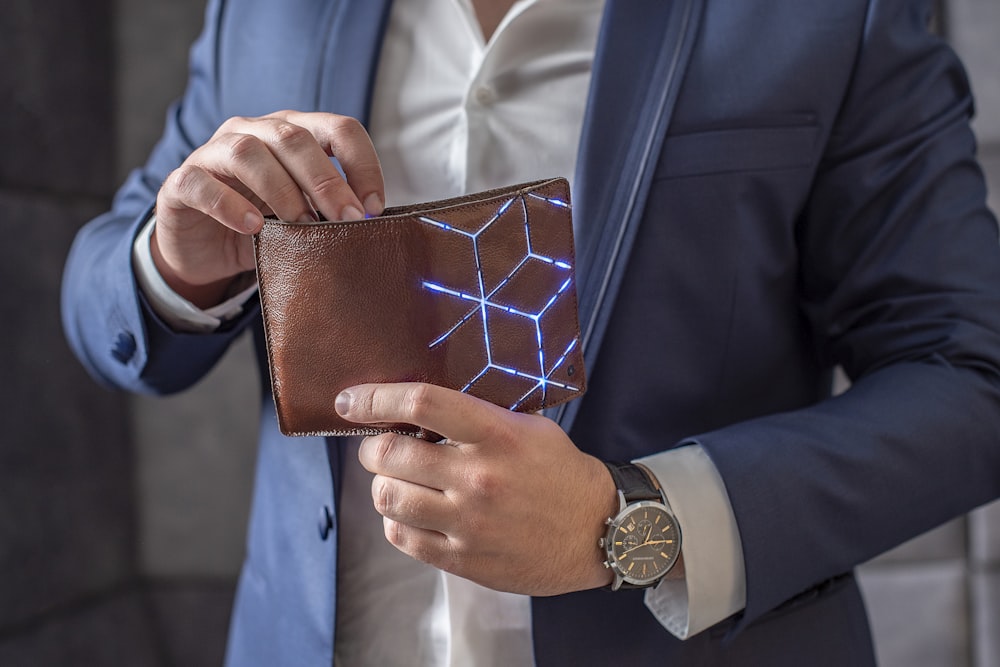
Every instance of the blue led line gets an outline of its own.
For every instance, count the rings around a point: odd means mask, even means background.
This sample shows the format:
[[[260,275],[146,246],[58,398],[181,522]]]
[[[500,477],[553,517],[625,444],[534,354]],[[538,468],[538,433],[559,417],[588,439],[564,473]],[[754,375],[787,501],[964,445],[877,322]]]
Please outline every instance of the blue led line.
[[[575,337],[567,348],[546,373],[546,369],[541,320],[543,316],[569,288],[572,278],[568,276],[537,314],[496,302],[492,299],[532,258],[567,272],[572,268],[569,263],[536,253],[531,246],[530,226],[525,195],[520,195],[505,202],[494,216],[475,232],[460,230],[444,222],[421,216],[419,220],[444,231],[456,233],[471,239],[476,266],[479,295],[471,294],[427,281],[422,283],[425,288],[436,293],[470,302],[474,305],[457,323],[428,345],[433,348],[446,340],[478,312],[483,324],[486,366],[463,387],[462,391],[466,392],[492,369],[534,381],[535,385],[509,408],[515,410],[533,393],[540,388],[544,404],[549,385],[571,391],[580,391],[577,387],[551,379],[552,374],[565,363],[566,359],[579,342]],[[527,253],[493,290],[486,294],[478,237],[505,213],[515,201],[520,201],[525,221],[524,225]],[[492,354],[488,313],[490,309],[497,309],[519,317],[527,318],[533,322],[538,346],[538,372],[531,372],[500,365],[494,362]],[[527,196],[561,208],[569,208],[568,204],[562,200],[543,197],[529,192]]]
[[[552,198],[547,198],[537,194],[533,193],[527,193],[527,197],[528,196],[532,198],[544,201],[559,207],[568,209],[570,208],[569,204],[561,200]]]

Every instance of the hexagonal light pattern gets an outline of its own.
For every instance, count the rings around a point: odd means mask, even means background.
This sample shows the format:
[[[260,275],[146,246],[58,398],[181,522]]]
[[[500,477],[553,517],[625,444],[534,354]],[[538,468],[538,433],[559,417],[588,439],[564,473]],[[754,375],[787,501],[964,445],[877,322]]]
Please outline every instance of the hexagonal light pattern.
[[[424,288],[443,296],[470,302],[473,306],[457,323],[429,344],[432,349],[446,340],[471,318],[478,314],[483,324],[486,365],[460,390],[466,392],[492,369],[530,380],[536,384],[509,408],[514,411],[534,392],[541,388],[544,405],[547,388],[553,386],[565,390],[577,392],[580,388],[551,379],[552,374],[560,368],[579,341],[578,337],[574,338],[560,356],[548,368],[545,357],[541,319],[567,290],[572,282],[572,266],[565,261],[538,254],[532,249],[529,218],[525,197],[531,197],[560,208],[569,208],[568,204],[558,199],[547,198],[533,193],[524,193],[504,202],[495,215],[478,230],[470,233],[429,217],[419,217],[420,221],[448,233],[457,234],[470,239],[477,270],[478,294],[472,294],[428,281],[421,282]],[[479,243],[480,236],[516,203],[522,207],[527,254],[510,269],[505,278],[494,288],[487,293],[484,282]],[[538,349],[538,366],[530,368],[514,368],[494,362],[490,336],[490,312],[495,310],[530,320],[534,326]],[[530,312],[515,305],[505,305],[494,300],[495,296],[518,272],[532,261],[542,262],[566,274],[566,278],[538,312]]]

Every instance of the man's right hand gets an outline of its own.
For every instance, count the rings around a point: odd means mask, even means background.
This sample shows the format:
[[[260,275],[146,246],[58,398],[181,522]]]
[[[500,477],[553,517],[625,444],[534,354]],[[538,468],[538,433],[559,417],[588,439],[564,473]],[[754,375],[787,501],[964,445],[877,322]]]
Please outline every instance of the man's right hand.
[[[172,289],[198,307],[207,308],[220,303],[235,276],[254,269],[252,235],[261,229],[265,213],[290,221],[314,220],[313,210],[330,220],[352,220],[382,213],[385,199],[382,172],[372,142],[362,125],[352,118],[325,113],[284,111],[257,118],[233,118],[225,122],[207,143],[194,151],[165,181],[157,197],[155,230],[151,239],[151,255],[161,275]],[[347,176],[346,182],[329,158],[335,155]]]

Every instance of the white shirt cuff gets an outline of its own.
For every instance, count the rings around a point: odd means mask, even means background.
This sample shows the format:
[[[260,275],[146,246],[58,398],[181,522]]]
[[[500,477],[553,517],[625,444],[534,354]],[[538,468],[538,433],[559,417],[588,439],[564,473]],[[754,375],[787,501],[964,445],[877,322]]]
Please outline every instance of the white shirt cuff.
[[[150,239],[155,226],[155,215],[151,215],[137,236],[133,245],[132,256],[134,270],[138,284],[154,312],[175,331],[185,333],[210,333],[218,329],[221,324],[242,314],[244,303],[259,289],[256,281],[223,302],[209,309],[201,309],[179,295],[166,283],[155,266],[150,248]]]
[[[646,466],[658,479],[681,528],[685,578],[676,580],[666,579],[657,588],[646,590],[645,605],[662,625],[679,639],[686,639],[712,626],[744,608],[746,599],[745,567],[741,543],[736,522],[724,483],[714,464],[701,446],[694,444],[662,452],[636,461]]]

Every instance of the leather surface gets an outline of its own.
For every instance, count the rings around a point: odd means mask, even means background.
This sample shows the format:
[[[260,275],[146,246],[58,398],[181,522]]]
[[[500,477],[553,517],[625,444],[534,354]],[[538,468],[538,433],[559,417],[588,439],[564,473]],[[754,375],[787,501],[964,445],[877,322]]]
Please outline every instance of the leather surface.
[[[426,382],[462,391],[509,409],[532,413],[582,395],[585,389],[585,371],[580,351],[569,187],[564,179],[551,179],[448,200],[386,210],[382,216],[354,222],[288,223],[270,219],[254,240],[272,386],[280,428],[287,435],[345,435],[391,430],[414,433],[419,430],[407,424],[384,424],[364,428],[341,419],[333,409],[336,394],[351,385],[374,382]]]

